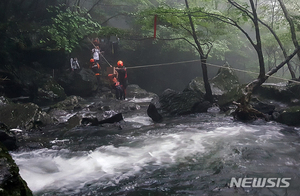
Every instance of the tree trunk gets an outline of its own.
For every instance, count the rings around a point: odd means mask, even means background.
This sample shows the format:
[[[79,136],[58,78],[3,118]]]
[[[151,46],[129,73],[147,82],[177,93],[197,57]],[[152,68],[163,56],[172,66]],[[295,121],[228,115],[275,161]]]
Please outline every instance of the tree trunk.
[[[285,5],[282,0],[278,0],[278,2],[279,2],[284,14],[286,19],[288,22],[290,26],[290,30],[292,38],[293,43],[295,47],[296,48],[300,47],[299,46],[296,35],[295,27],[293,22],[285,6]],[[299,50],[297,54],[299,61],[300,59],[300,51]]]
[[[213,97],[211,88],[208,77],[208,74],[206,62],[206,58],[203,58],[201,55],[201,63],[203,78],[204,85],[206,93],[205,96],[205,100],[206,100],[212,103],[213,101]]]
[[[289,58],[288,57],[287,53],[282,43],[277,35],[273,29],[265,23],[259,19],[258,19],[261,24],[265,26],[265,27],[269,29],[269,30],[272,34],[279,45],[283,53],[285,59]],[[291,78],[294,79],[296,78],[295,72],[293,71],[292,66],[289,61],[287,64],[289,71],[291,75]]]
[[[205,99],[210,102],[212,103],[213,101],[213,97],[211,87],[209,83],[208,76],[206,61],[208,54],[206,55],[204,55],[204,53],[200,43],[197,37],[195,28],[194,23],[193,21],[190,13],[188,13],[189,20],[192,31],[191,33],[196,44],[197,48],[198,51],[200,56],[201,62],[202,72],[203,76],[203,80],[206,93],[205,95]],[[189,10],[189,5],[187,0],[185,0],[187,10],[188,8]]]
[[[250,106],[251,97],[253,92],[267,80],[270,76],[274,74],[288,62],[300,51],[300,47],[297,47],[291,55],[287,57],[284,61],[269,71],[268,70],[267,74],[262,77],[260,77],[250,83],[244,88],[243,95],[237,102],[233,103],[239,107],[236,110],[234,115],[237,119],[242,120],[253,120],[257,118],[266,118],[264,114],[254,109]]]
[[[260,71],[258,78],[260,78],[264,77],[265,73],[265,65],[263,55],[261,41],[260,31],[258,22],[258,18],[255,5],[254,4],[253,0],[250,0],[251,8],[252,8],[253,20],[252,20],[254,24],[256,36],[256,42],[255,49],[258,55],[258,56]]]
[[[89,13],[103,0],[98,0],[97,2],[93,4],[93,6],[86,12]]]

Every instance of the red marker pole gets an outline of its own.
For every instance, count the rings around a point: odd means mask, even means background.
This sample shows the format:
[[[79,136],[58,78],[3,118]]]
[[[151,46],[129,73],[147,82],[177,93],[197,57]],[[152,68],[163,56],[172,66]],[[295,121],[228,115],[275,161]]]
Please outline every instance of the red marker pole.
[[[154,20],[154,40],[156,37],[156,33],[157,19],[157,15],[155,15]]]

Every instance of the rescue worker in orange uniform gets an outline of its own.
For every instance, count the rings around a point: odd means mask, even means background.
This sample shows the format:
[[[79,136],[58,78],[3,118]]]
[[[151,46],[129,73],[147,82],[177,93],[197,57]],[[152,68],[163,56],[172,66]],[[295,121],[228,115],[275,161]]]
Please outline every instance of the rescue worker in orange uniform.
[[[111,86],[116,92],[115,91],[116,95],[116,98],[121,100],[122,98],[123,100],[124,93],[122,87],[121,87],[119,82],[116,77],[117,77],[117,74],[108,74],[108,78],[110,82]]]
[[[117,73],[117,78],[120,83],[121,86],[123,90],[124,95],[123,97],[124,101],[126,97],[126,89],[128,85],[127,71],[121,60],[120,59],[117,63],[118,68],[117,66],[116,70],[118,74]]]
[[[95,61],[94,59],[90,59],[91,66],[90,66],[93,72],[94,72],[97,79],[98,88],[100,88],[101,81],[100,76],[101,67],[100,67],[99,63],[95,62]]]

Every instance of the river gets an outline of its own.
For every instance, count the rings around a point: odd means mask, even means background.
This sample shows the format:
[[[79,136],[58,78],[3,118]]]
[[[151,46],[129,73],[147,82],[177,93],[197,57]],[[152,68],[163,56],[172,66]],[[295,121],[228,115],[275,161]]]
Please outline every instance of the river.
[[[234,121],[232,117],[217,113],[196,114],[192,115],[165,118],[162,123],[153,123],[150,118],[146,115],[145,108],[124,115],[125,122],[121,123],[122,129],[115,125],[97,126],[79,126],[67,131],[61,131],[59,127],[45,131],[43,140],[48,144],[44,148],[31,150],[24,150],[11,153],[19,168],[21,175],[35,195],[39,196],[86,195],[125,195],[130,196],[139,195],[143,196],[172,195],[299,195],[300,189],[300,149],[299,128],[286,126],[273,122],[258,121],[251,123],[243,123]],[[272,178],[275,183],[279,178],[279,185],[288,185],[288,187],[266,186],[259,188],[251,187],[251,182],[240,188],[229,187],[232,179],[249,178]],[[281,178],[286,178],[289,184],[282,184]]]

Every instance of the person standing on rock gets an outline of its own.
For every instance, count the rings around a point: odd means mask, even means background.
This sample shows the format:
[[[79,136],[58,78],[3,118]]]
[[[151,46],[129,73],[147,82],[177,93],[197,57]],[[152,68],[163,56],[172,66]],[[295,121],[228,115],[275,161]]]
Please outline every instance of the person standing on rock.
[[[101,52],[99,46],[94,46],[96,47],[92,49],[92,56],[94,60],[96,63],[100,63],[100,55],[104,52]]]
[[[75,71],[80,69],[80,66],[76,57],[73,59],[72,57],[70,60],[71,67],[72,71]]]
[[[90,67],[95,74],[95,75],[97,79],[98,89],[100,88],[101,83],[100,74],[101,68],[99,64],[100,63],[95,62],[95,61],[94,59],[90,59],[90,63],[91,63]]]
[[[117,74],[117,78],[120,83],[121,86],[123,90],[124,95],[123,97],[124,101],[126,97],[126,89],[128,85],[127,71],[123,64],[123,63],[120,59],[117,63],[117,69],[116,67]]]
[[[122,100],[124,96],[124,92],[121,86],[119,81],[118,81],[116,77],[117,77],[117,74],[108,74],[108,79],[111,85],[112,89],[113,89],[117,92],[115,92],[116,94],[116,98],[121,100],[121,98]]]

